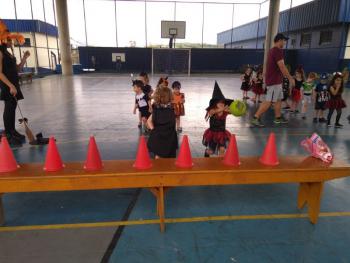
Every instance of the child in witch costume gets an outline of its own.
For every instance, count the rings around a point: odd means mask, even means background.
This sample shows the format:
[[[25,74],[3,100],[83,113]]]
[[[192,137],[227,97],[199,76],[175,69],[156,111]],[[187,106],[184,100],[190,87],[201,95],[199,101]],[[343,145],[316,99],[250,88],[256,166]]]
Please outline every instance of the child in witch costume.
[[[248,91],[249,91],[251,87],[252,69],[251,67],[247,67],[244,74],[241,77],[242,84],[241,85],[241,89],[243,93],[243,99],[249,99],[248,95]]]
[[[257,78],[253,78],[252,83],[252,90],[255,95],[255,97],[251,100],[254,102],[256,102],[257,99],[259,104],[260,103],[261,103],[260,97],[264,94],[263,81],[263,76],[262,71],[258,71],[256,77]]]
[[[154,94],[154,99],[152,115],[148,118],[148,126],[151,130],[150,135],[148,142],[148,147],[149,151],[153,153],[156,159],[161,158],[176,158],[176,151],[178,147],[178,139],[176,130],[176,126],[175,115],[174,110],[172,106],[172,93],[171,89],[165,86],[159,86],[156,90]]]
[[[342,109],[346,107],[345,101],[343,100],[342,95],[344,88],[344,83],[342,73],[338,72],[334,73],[334,74],[329,86],[330,99],[326,102],[326,106],[329,110],[328,116],[327,119],[327,123],[328,127],[331,127],[331,119],[334,112],[335,111],[337,112],[335,126],[335,128],[341,128],[344,126],[343,125],[339,123],[341,117],[342,111]]]
[[[204,132],[202,143],[206,148],[204,156],[207,157],[217,152],[221,155],[223,155],[225,151],[227,143],[231,135],[229,131],[226,130],[226,118],[229,113],[230,115],[229,105],[234,101],[225,98],[217,82],[215,82],[214,90],[210,101],[209,106],[206,110],[207,112],[205,118],[207,120],[209,120],[210,127]]]
[[[290,112],[293,113],[298,113],[298,107],[302,97],[301,91],[302,85],[305,80],[305,75],[303,70],[300,65],[299,68],[296,70],[294,80],[295,78],[295,85],[292,90],[292,103]]]

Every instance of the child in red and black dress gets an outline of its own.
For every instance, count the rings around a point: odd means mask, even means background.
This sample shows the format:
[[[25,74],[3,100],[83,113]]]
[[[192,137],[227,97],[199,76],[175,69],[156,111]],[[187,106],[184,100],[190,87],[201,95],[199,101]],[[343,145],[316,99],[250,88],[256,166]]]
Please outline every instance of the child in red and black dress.
[[[185,94],[180,92],[181,88],[181,84],[179,81],[175,81],[172,85],[173,93],[173,105],[176,118],[176,124],[177,130],[178,132],[182,132],[182,129],[180,121],[180,116],[184,116],[185,114],[185,110],[184,106],[185,100]]]
[[[335,126],[337,128],[341,128],[344,126],[343,125],[339,123],[340,117],[341,119],[342,109],[346,107],[345,101],[342,99],[342,95],[344,87],[343,77],[342,74],[337,72],[338,73],[335,73],[330,83],[329,89],[330,99],[326,102],[326,106],[329,110],[327,121],[328,128],[329,127],[331,127],[331,119],[334,112],[335,111],[337,112]]]
[[[296,70],[294,80],[295,78],[295,85],[292,89],[292,95],[291,99],[292,101],[290,113],[295,113],[299,112],[298,109],[298,107],[302,97],[301,90],[303,82],[305,81],[304,72],[302,68],[300,68]]]
[[[250,91],[251,85],[252,69],[251,67],[247,67],[244,74],[242,75],[241,76],[242,85],[241,83],[241,89],[243,93],[243,99],[249,99],[248,94],[249,89]]]
[[[251,100],[255,102],[257,99],[259,104],[260,102],[261,104],[260,96],[264,94],[263,81],[263,76],[262,71],[258,71],[257,74],[256,79],[255,77],[252,81],[252,90],[255,95],[255,97]]]
[[[209,157],[217,152],[221,155],[223,155],[225,151],[228,142],[231,135],[229,131],[226,130],[226,117],[230,114],[229,107],[233,100],[225,99],[217,83],[215,81],[215,85],[212,98],[207,109],[207,113],[205,117],[207,121],[209,120],[210,127],[204,132],[203,139],[202,141],[204,146],[207,146],[204,155],[205,157]]]

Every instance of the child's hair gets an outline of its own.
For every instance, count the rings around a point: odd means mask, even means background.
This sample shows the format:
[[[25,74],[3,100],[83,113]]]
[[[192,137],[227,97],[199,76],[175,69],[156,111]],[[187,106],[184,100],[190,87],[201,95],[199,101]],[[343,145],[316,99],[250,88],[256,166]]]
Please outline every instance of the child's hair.
[[[174,81],[172,84],[172,89],[176,88],[180,89],[181,87],[181,83],[178,81]]]
[[[145,72],[141,72],[139,75],[139,76],[144,77],[148,77],[148,74]]]
[[[258,71],[257,74],[257,79],[259,76],[263,76],[263,72],[262,71]]]
[[[142,89],[144,85],[142,81],[140,80],[133,80],[132,85],[138,87]]]
[[[339,93],[337,94],[341,94],[343,92],[344,86],[344,82],[343,77],[341,73],[338,72],[334,74],[329,84],[329,88],[330,87],[334,86],[335,82],[336,79],[340,78],[342,80],[341,82],[341,86],[339,90]]]
[[[157,105],[165,105],[171,103],[172,99],[172,92],[170,88],[166,87],[162,86],[164,87],[158,87],[155,92],[153,97],[154,99],[154,103]]]
[[[311,72],[308,74],[308,78],[315,79],[317,78],[317,74],[315,72]]]
[[[158,82],[157,86],[160,87],[168,87],[168,77],[161,77]]]

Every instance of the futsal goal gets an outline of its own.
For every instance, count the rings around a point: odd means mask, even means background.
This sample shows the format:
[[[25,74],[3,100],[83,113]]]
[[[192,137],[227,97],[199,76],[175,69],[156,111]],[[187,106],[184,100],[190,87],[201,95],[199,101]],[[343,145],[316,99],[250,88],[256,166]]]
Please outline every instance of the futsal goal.
[[[165,48],[152,48],[152,74],[186,74],[190,76],[191,70],[191,49],[183,49],[175,48],[177,49]]]

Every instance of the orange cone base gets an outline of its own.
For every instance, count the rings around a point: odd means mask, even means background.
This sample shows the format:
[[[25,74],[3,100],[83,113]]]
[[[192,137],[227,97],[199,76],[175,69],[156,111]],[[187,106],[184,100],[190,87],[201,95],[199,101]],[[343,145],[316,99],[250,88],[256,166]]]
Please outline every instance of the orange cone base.
[[[268,166],[275,166],[279,165],[279,161],[271,161],[273,162],[269,161],[263,160],[263,158],[259,158],[260,163],[261,163]]]
[[[182,168],[190,168],[194,166],[194,163],[190,162],[192,163],[184,163],[176,161],[175,163],[177,167]]]

